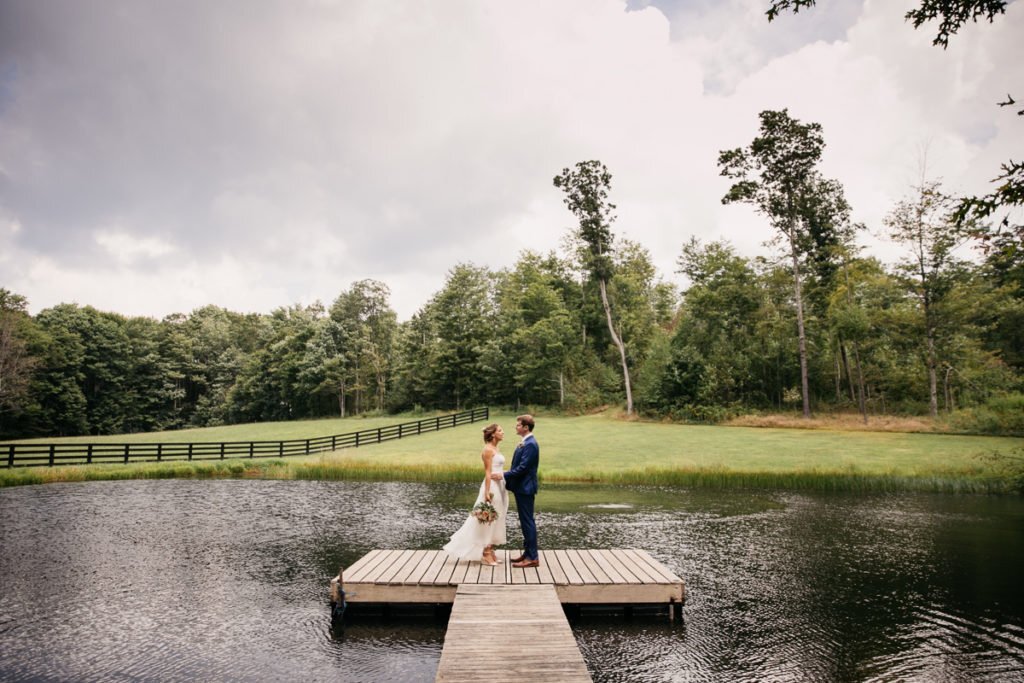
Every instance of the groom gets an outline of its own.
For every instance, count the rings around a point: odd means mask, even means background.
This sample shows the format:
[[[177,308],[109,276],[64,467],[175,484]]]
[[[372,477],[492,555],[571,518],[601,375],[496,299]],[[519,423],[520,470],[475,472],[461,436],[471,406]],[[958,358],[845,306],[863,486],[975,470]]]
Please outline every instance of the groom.
[[[516,417],[516,433],[522,438],[522,442],[515,448],[510,470],[503,473],[494,473],[490,476],[496,481],[504,478],[508,490],[514,493],[524,541],[524,552],[518,557],[512,559],[512,567],[536,567],[540,566],[537,542],[537,533],[534,515],[534,501],[538,488],[537,474],[539,461],[539,446],[532,433],[535,425],[534,418],[529,414]]]

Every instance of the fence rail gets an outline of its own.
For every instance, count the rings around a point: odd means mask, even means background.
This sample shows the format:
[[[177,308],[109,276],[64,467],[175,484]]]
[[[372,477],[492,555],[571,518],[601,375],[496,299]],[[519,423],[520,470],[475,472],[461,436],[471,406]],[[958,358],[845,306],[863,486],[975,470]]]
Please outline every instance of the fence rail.
[[[6,444],[0,445],[0,467],[22,467],[76,464],[220,460],[234,458],[280,457],[311,454],[399,439],[489,419],[489,408],[484,407],[416,421],[335,435],[300,439],[265,441],[167,443],[126,443]]]

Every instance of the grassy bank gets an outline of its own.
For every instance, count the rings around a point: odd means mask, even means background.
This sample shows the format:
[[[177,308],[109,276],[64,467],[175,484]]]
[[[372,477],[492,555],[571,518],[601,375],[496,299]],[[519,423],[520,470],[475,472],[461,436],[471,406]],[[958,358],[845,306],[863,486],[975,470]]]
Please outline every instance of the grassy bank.
[[[1004,461],[985,457],[995,452],[1008,454],[1024,447],[1024,439],[915,433],[680,425],[619,420],[607,415],[579,417],[539,416],[536,434],[542,446],[541,477],[544,482],[590,482],[713,488],[743,488],[842,491],[1008,492],[1018,482]],[[332,480],[347,479],[435,481],[478,481],[481,423],[391,442],[317,456],[267,460],[91,466],[0,470],[0,486],[100,479],[193,477],[240,477]],[[325,433],[335,433],[375,426],[369,420],[309,422],[320,426],[333,422]],[[513,414],[494,414],[493,419],[504,426],[510,437],[502,449],[510,459],[515,443]],[[191,440],[274,438],[249,432],[213,437],[205,430],[196,430]],[[265,426],[236,425],[232,429],[269,429]]]

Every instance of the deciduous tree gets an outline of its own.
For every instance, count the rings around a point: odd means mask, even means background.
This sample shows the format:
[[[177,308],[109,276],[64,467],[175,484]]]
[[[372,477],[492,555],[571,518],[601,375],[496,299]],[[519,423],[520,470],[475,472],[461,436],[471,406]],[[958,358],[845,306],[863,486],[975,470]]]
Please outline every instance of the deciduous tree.
[[[608,291],[608,285],[614,273],[612,224],[616,218],[614,214],[615,205],[609,202],[609,196],[612,176],[604,164],[596,160],[577,162],[574,169],[565,168],[553,180],[554,186],[565,192],[564,203],[579,221],[576,234],[582,245],[581,253],[584,265],[590,276],[597,282],[609,334],[618,351],[626,396],[627,415],[633,413],[633,398],[625,343],[613,317]]]
[[[801,208],[820,180],[815,168],[820,159],[825,144],[819,123],[804,124],[789,116],[788,111],[762,111],[760,133],[748,147],[719,152],[720,174],[736,181],[722,199],[725,204],[737,202],[752,204],[758,212],[767,217],[784,242],[792,269],[797,319],[803,413],[805,417],[811,417],[801,261],[801,246],[806,240],[807,230]]]
[[[934,418],[938,413],[938,394],[937,385],[938,361],[937,340],[940,322],[939,307],[952,286],[952,275],[957,263],[954,252],[966,240],[967,232],[954,218],[955,199],[941,191],[939,182],[923,180],[914,188],[912,196],[899,202],[885,220],[892,239],[907,248],[909,254],[900,264],[903,271],[913,283],[913,291],[919,303],[922,316],[929,389],[929,411]]]
[[[23,411],[29,398],[30,383],[35,368],[40,361],[30,353],[27,337],[32,321],[27,312],[28,301],[23,297],[0,287],[0,414]]]

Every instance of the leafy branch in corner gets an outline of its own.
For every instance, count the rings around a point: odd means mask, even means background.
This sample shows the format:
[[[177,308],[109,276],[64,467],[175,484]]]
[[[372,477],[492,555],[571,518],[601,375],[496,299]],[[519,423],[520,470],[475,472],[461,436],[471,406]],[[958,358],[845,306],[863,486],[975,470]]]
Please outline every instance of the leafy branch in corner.
[[[997,15],[1005,13],[1006,0],[922,0],[920,6],[907,12],[904,18],[912,22],[915,29],[932,20],[940,19],[939,29],[932,45],[941,45],[944,49],[948,47],[949,38],[969,21],[977,22],[980,17],[992,23]],[[774,0],[766,13],[769,21],[773,20],[781,13],[787,10],[797,13],[803,8],[813,7],[817,0]]]
[[[1001,173],[991,181],[999,184],[994,191],[981,197],[974,196],[962,198],[956,210],[955,218],[959,224],[963,225],[971,221],[979,222],[991,216],[1001,207],[1024,206],[1024,163],[1011,160],[1001,165]],[[1024,243],[1024,225],[1011,225],[1010,214],[1006,214],[993,231],[984,230],[974,236],[981,240],[987,251],[994,246],[999,249],[1020,248]],[[1008,93],[1006,101],[997,103],[1001,107],[1016,105],[1016,101]],[[1016,115],[1024,116],[1023,108]]]

